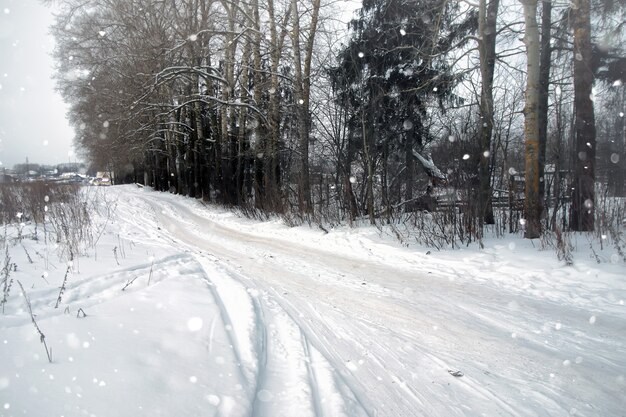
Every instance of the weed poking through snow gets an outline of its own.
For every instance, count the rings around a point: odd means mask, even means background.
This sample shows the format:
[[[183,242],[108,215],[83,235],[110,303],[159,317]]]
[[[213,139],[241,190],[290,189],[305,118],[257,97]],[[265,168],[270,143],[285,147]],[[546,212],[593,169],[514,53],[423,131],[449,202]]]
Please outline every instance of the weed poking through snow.
[[[45,336],[39,327],[35,319],[30,301],[25,291],[23,286],[19,280],[17,282],[20,287],[31,318],[31,320],[40,338],[40,341],[44,346],[47,356],[49,362],[52,363],[52,351],[50,347],[49,349],[45,340]]]
[[[9,254],[8,245],[5,251],[5,259],[4,264],[2,270],[0,274],[2,280],[1,284],[2,288],[2,299],[0,303],[2,306],[2,312],[4,315],[5,309],[5,305],[8,299],[9,294],[11,289],[13,280],[10,276],[11,272],[15,270],[16,265],[11,263],[11,259]]]

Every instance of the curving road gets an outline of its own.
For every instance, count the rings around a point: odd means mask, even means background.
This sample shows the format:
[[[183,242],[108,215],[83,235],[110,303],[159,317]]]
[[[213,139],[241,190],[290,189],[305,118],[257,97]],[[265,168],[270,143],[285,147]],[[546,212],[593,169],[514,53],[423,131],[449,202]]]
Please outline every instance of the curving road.
[[[625,314],[610,310],[593,326],[588,325],[589,312],[575,303],[566,303],[530,292],[515,291],[488,280],[464,279],[464,272],[451,269],[443,262],[426,262],[417,253],[413,258],[365,248],[351,252],[332,245],[324,247],[283,234],[272,236],[255,233],[253,227],[229,227],[196,202],[169,195],[126,188],[117,189],[119,205],[116,218],[149,231],[151,237],[182,252],[189,252],[206,272],[207,280],[220,307],[224,321],[237,329],[231,346],[242,364],[242,374],[249,403],[241,415],[266,416],[564,416],[626,416],[623,377],[626,373]],[[213,280],[210,270],[218,265],[231,282]],[[448,371],[460,371],[463,376],[454,376]]]

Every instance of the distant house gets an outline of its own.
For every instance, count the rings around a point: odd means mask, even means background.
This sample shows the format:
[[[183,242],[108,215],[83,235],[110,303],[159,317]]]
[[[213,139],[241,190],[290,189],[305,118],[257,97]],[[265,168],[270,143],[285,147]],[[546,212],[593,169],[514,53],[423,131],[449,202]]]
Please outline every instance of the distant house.
[[[113,171],[101,171],[96,173],[96,176],[93,182],[94,185],[112,185],[114,181],[115,176]]]
[[[5,167],[1,172],[0,170],[0,183],[10,183],[14,181],[13,176],[9,174],[9,173]]]
[[[86,176],[80,174],[75,172],[65,172],[58,177],[59,181],[65,183],[84,183],[86,180]]]

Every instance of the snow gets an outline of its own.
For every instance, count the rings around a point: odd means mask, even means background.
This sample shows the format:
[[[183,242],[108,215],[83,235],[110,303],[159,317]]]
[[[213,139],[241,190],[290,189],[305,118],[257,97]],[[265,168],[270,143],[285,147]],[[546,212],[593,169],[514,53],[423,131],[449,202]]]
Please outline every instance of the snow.
[[[422,156],[421,154],[414,150],[413,149],[413,154],[418,160],[424,169],[428,174],[428,175],[438,179],[446,180],[446,177],[434,163],[430,154],[426,154],[426,157]]]
[[[53,244],[27,239],[10,247],[10,257],[19,267],[12,277],[24,284],[38,323],[52,352],[53,363],[49,363],[20,293],[13,288],[0,322],[0,416],[141,416],[501,416],[624,415],[626,382],[626,277],[624,263],[612,247],[595,248],[603,264],[584,254],[589,243],[581,234],[572,267],[557,260],[554,250],[516,236],[484,240],[484,250],[473,247],[439,252],[418,246],[404,247],[375,228],[335,228],[326,233],[307,227],[286,228],[277,218],[260,223],[194,200],[131,186],[103,188],[107,201],[117,201],[111,220],[99,219],[106,228],[95,249],[74,261],[60,307],[54,309],[68,261],[55,258]]]

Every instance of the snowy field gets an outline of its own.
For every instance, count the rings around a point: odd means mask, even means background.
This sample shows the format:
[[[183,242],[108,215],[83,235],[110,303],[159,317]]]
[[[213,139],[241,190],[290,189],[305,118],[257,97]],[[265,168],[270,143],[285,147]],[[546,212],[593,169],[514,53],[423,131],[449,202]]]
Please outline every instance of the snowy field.
[[[626,266],[613,247],[598,252],[602,264],[585,252],[586,238],[582,236],[571,267],[557,260],[554,250],[541,250],[538,243],[515,237],[487,240],[483,251],[473,246],[459,250],[437,251],[415,246],[406,248],[372,228],[341,228],[328,232],[304,227],[288,228],[279,221],[253,222],[221,209],[204,207],[199,201],[130,186],[102,188],[113,212],[110,218],[97,219],[102,234],[95,248],[72,262],[58,309],[55,305],[68,267],[53,243],[24,238],[20,244],[9,227],[9,255],[18,268],[10,276],[15,280],[0,319],[0,416],[186,416],[325,417],[356,416],[626,416]],[[16,281],[23,283],[37,323],[53,356],[50,364]]]

